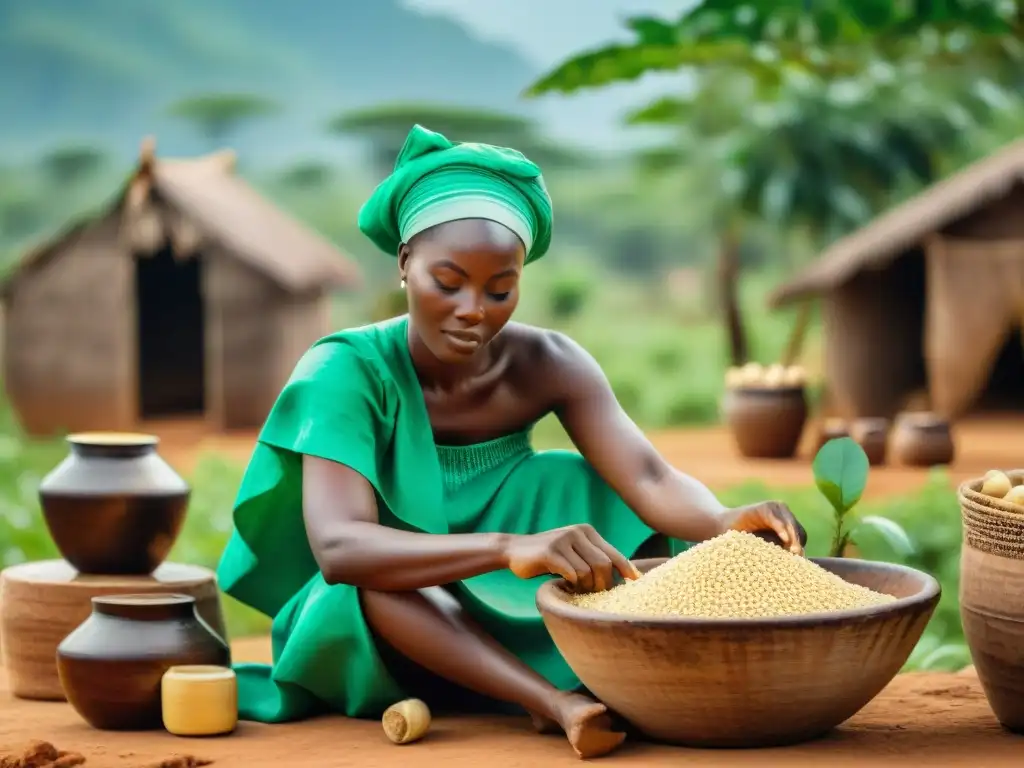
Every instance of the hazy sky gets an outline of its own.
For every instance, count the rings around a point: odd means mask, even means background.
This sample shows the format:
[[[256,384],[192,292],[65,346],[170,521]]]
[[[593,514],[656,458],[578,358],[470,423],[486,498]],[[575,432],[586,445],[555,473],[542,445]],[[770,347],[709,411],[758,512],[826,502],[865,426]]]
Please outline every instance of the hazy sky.
[[[628,36],[620,22],[621,17],[649,13],[670,18],[694,2],[685,0],[403,0],[406,5],[422,11],[443,14],[460,22],[479,37],[511,46],[544,71],[573,53]],[[550,96],[542,101],[544,119],[554,133],[574,140],[608,146],[625,139],[618,123],[624,111],[672,89],[679,79],[670,77],[648,77],[638,82],[571,96]],[[640,137],[635,130],[629,129],[629,138]]]

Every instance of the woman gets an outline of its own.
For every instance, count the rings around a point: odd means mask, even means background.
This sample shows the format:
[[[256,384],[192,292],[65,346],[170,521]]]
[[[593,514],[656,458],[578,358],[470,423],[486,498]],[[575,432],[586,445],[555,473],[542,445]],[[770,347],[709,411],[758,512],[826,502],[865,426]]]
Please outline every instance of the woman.
[[[433,707],[458,690],[523,707],[540,731],[561,729],[582,758],[603,754],[622,742],[604,706],[587,695],[548,637],[533,601],[541,576],[563,576],[580,590],[606,590],[616,572],[629,579],[638,576],[628,557],[672,553],[731,529],[772,533],[790,550],[801,553],[805,534],[784,505],[774,502],[728,510],[702,485],[670,467],[622,410],[600,369],[587,352],[559,333],[508,322],[518,302],[522,267],[544,255],[551,240],[552,208],[539,168],[513,149],[455,143],[415,125],[390,175],[359,212],[360,229],[382,250],[395,256],[410,313],[398,319],[328,335],[305,353],[267,418],[236,499],[233,534],[218,568],[225,592],[273,618],[273,665],[238,665],[241,717],[278,723],[329,710],[356,717],[377,717],[388,705],[420,691]],[[548,413],[556,413],[579,452],[532,452],[530,427]]]

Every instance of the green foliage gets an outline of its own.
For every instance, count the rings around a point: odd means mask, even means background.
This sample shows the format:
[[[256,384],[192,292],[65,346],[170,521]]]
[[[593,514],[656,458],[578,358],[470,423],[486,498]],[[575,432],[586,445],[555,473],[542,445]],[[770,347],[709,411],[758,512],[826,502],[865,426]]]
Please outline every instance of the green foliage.
[[[897,3],[885,0],[705,0],[685,11],[674,21],[648,16],[627,17],[623,22],[632,34],[629,42],[606,45],[576,54],[543,75],[526,90],[528,97],[553,92],[568,93],[637,79],[650,72],[670,72],[686,68],[729,67],[753,73],[765,86],[776,86],[787,71],[799,71],[823,77],[852,76],[881,53],[890,64],[913,58],[930,42],[935,59],[956,68],[982,55],[1002,65],[1020,61],[1020,47],[1012,44],[1016,25],[1016,2],[996,3],[949,0],[937,3]],[[959,45],[939,41],[955,32],[959,37]]]
[[[333,169],[326,163],[314,160],[298,161],[283,171],[278,175],[278,181],[283,185],[290,188],[314,190],[321,189],[331,181],[333,174]]]
[[[568,270],[564,269],[554,276],[549,285],[549,310],[553,319],[557,321],[564,321],[576,316],[583,308],[593,294],[594,282],[587,271],[578,268]]]
[[[54,149],[41,158],[40,165],[44,175],[52,184],[73,184],[97,172],[102,166],[106,159],[104,152],[96,147],[84,145],[71,145]]]
[[[742,213],[777,225],[808,228],[820,246],[862,224],[888,206],[900,186],[929,184],[940,176],[943,158],[967,151],[971,137],[993,124],[1010,103],[1016,104],[1024,47],[1014,35],[1016,16],[993,4],[956,0],[928,4],[843,0],[748,2],[744,0],[704,0],[672,22],[642,15],[625,20],[634,40],[581,53],[555,68],[531,87],[528,93],[567,92],[635,79],[648,72],[687,69],[693,81],[686,93],[664,97],[630,115],[627,123],[673,126],[677,135],[670,147],[656,148],[641,163],[646,172],[679,173],[682,168],[701,168],[709,183],[704,195],[717,202],[713,216],[724,233]]]
[[[171,104],[167,109],[168,115],[180,118],[193,124],[210,143],[217,144],[224,142],[233,131],[243,122],[277,113],[281,109],[275,102],[259,95],[243,93],[212,93],[187,97]]]
[[[823,445],[814,458],[812,466],[816,487],[829,502],[839,519],[853,508],[861,498],[867,481],[869,470],[869,461],[861,446],[849,437],[830,440]]]
[[[574,167],[587,161],[585,153],[558,145],[540,135],[534,121],[517,115],[488,109],[433,103],[394,103],[338,114],[326,123],[329,133],[357,136],[368,142],[379,173],[389,173],[410,130],[416,123],[442,134],[452,141],[481,142],[513,147],[544,167]]]
[[[830,555],[836,557],[844,556],[848,543],[859,544],[865,535],[879,537],[896,555],[907,556],[913,552],[913,544],[902,527],[890,519],[877,515],[860,516],[852,521],[850,513],[859,502],[866,486],[870,467],[868,459],[861,446],[848,436],[831,440],[821,447],[815,457],[812,466],[816,487],[832,507],[834,518],[834,528]]]
[[[432,130],[440,132],[453,141],[486,141],[505,140],[528,136],[533,130],[532,122],[519,116],[490,110],[445,105],[434,103],[398,103],[387,104],[340,114],[328,121],[328,130],[332,132],[360,135],[385,135],[393,139],[403,140],[414,124],[418,123]]]
[[[880,499],[866,498],[858,506],[858,515],[890,520],[901,528],[914,546],[912,551],[895,551],[889,543],[876,535],[862,534],[856,542],[859,557],[868,560],[900,563],[927,572],[940,582],[942,593],[939,603],[919,644],[905,666],[905,670],[956,670],[970,663],[959,614],[959,567],[962,532],[961,515],[953,484],[942,470],[934,470],[922,488],[916,492]],[[807,555],[811,557],[830,556],[834,526],[834,512],[815,487],[773,489],[762,483],[749,483],[718,493],[724,504],[732,506],[754,503],[765,498],[783,498],[808,532]]]

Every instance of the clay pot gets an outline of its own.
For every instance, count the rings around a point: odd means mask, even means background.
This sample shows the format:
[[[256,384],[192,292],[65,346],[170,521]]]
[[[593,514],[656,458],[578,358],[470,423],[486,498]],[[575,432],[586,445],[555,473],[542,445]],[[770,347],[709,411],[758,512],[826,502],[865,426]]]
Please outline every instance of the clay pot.
[[[722,403],[723,415],[733,435],[740,453],[747,458],[792,458],[796,453],[808,414],[807,398],[803,387],[764,388],[741,388],[726,390]]]
[[[230,666],[230,647],[197,615],[194,597],[183,595],[154,595],[141,594],[94,597],[92,615],[63,640],[57,650],[58,673],[69,704],[93,727],[106,730],[136,730],[161,728],[161,679],[170,668],[180,665]]]
[[[158,438],[148,435],[97,432],[69,436],[70,454],[44,478],[38,491],[47,527],[61,555],[81,573],[103,575],[147,575],[164,561],[179,535],[185,516],[190,493],[189,485],[156,453]]]
[[[870,465],[875,466],[884,464],[886,456],[889,431],[889,421],[884,418],[863,418],[855,421],[850,432],[851,436],[860,446],[867,456]]]
[[[618,616],[577,607],[566,600],[568,586],[562,579],[545,582],[537,592],[537,605],[553,641],[579,679],[597,698],[652,739],[693,747],[766,747],[797,743],[821,736],[859,711],[890,682],[906,661],[921,636],[940,597],[940,586],[932,576],[907,567],[887,563],[835,558],[811,558],[816,563],[850,582],[898,597],[893,603],[848,611],[771,619],[708,620],[695,618]],[[666,561],[660,557],[634,563],[643,573]]]
[[[958,489],[963,525],[963,542],[960,565],[960,612],[965,637],[976,671],[989,704],[997,720],[1010,731],[1024,734],[1024,518],[1019,507],[980,493],[983,478],[966,481]],[[1024,470],[1008,473],[1015,486],[1024,483]]]
[[[825,444],[831,440],[850,436],[845,420],[834,418],[825,420],[820,426],[814,446],[814,450],[812,455],[816,455]]]
[[[951,427],[948,420],[936,414],[928,412],[903,413],[897,418],[892,438],[891,452],[898,463],[908,466],[928,467],[952,464],[955,454],[955,450]]]

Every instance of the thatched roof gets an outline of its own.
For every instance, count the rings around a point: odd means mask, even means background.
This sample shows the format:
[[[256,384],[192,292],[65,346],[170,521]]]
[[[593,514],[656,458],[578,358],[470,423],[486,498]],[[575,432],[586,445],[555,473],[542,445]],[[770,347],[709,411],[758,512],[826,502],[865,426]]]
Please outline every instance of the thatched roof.
[[[892,209],[861,229],[835,242],[793,279],[774,291],[769,298],[770,306],[777,307],[814,295],[822,294],[838,287],[863,270],[883,267],[931,234],[939,231],[953,222],[1008,194],[1016,184],[1024,181],[1024,140],[1018,140],[946,178]]]
[[[144,198],[157,197],[178,211],[201,235],[221,245],[230,253],[289,291],[300,292],[315,288],[354,287],[361,282],[360,270],[352,260],[326,239],[273,204],[234,173],[234,153],[225,151],[193,159],[163,159],[154,157],[152,142],[145,142],[138,167],[117,197],[113,209],[124,211]],[[4,294],[21,272],[59,252],[61,245],[80,235],[95,221],[111,213],[109,208],[101,214],[84,217],[72,222],[53,237],[28,251],[5,277],[2,288]]]

